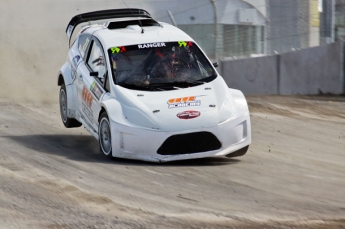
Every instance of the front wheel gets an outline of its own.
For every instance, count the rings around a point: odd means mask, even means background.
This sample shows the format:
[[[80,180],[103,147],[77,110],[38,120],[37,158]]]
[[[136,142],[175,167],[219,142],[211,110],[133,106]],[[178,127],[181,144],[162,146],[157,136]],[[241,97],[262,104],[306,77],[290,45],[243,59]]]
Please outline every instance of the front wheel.
[[[65,84],[62,84],[60,88],[59,101],[60,106],[60,110],[61,118],[63,123],[66,128],[80,127],[82,124],[77,120],[73,118],[69,118],[67,115],[68,108],[67,103],[67,96]]]
[[[112,157],[112,148],[111,133],[110,124],[108,116],[106,112],[103,112],[100,117],[99,126],[99,131],[98,129],[99,137],[99,141],[100,149],[103,154],[108,157]]]

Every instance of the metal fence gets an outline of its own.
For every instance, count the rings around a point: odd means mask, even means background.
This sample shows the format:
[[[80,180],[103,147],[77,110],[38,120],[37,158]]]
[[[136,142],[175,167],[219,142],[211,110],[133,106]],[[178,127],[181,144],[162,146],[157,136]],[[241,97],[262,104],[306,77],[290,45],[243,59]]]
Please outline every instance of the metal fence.
[[[335,26],[334,31],[335,29],[335,39],[341,39],[345,40],[345,0],[337,0],[335,4]]]
[[[176,0],[157,7],[151,6],[153,11],[159,12],[159,19],[174,24],[192,36],[202,47],[210,58],[221,60],[244,58],[256,56],[268,55],[302,49],[319,45],[323,43],[329,43],[341,38],[345,38],[345,0],[197,0],[186,0],[188,7],[183,8],[175,6],[173,2],[181,2],[181,0]]]

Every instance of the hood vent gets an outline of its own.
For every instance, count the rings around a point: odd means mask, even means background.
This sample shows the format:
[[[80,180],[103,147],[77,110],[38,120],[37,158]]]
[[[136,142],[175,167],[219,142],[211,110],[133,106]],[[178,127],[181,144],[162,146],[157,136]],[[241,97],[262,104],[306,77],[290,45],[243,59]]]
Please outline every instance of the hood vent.
[[[116,21],[110,22],[109,23],[107,27],[107,28],[111,30],[114,29],[121,29],[126,28],[129,26],[134,26],[136,25],[140,27],[160,26],[161,26],[158,22],[152,19],[139,19],[137,20],[120,21]]]

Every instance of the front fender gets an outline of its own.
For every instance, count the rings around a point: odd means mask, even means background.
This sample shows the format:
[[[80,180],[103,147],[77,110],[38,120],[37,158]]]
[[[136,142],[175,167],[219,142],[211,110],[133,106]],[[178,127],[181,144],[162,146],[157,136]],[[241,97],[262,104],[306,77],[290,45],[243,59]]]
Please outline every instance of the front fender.
[[[236,107],[237,116],[244,116],[246,120],[243,124],[243,128],[247,129],[245,130],[244,130],[247,136],[247,140],[250,145],[251,143],[251,123],[249,110],[247,101],[244,95],[240,90],[230,89],[229,90],[229,91],[233,97]]]
[[[116,100],[114,99],[107,99],[109,100],[102,101],[100,105],[106,111],[108,116],[110,120],[111,121],[122,124],[127,124],[128,126],[128,122],[124,116],[123,113],[121,104]]]
[[[137,109],[125,106],[120,104],[117,100],[113,99],[112,100],[108,100],[100,104],[107,112],[108,116],[112,121],[129,126],[132,126],[138,128],[145,128],[158,130],[159,129],[158,125],[151,120],[143,113]]]
[[[244,113],[249,111],[248,105],[246,99],[244,95],[240,90],[232,89],[229,88],[229,91],[233,98],[236,106],[236,111],[238,115],[242,115]]]

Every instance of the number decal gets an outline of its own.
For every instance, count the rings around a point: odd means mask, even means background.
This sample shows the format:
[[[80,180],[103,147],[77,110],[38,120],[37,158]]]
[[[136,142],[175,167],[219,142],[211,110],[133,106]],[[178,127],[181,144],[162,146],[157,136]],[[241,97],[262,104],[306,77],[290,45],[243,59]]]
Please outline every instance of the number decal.
[[[186,47],[187,45],[187,43],[183,41],[179,41],[179,43],[178,41],[179,47]]]
[[[87,104],[88,107],[91,107],[92,106],[92,102],[93,98],[91,94],[84,85],[82,92],[82,97],[83,101]]]
[[[192,42],[184,41],[180,41],[178,42],[179,46],[180,47],[184,47],[189,46],[187,47],[193,46]]]
[[[122,52],[126,52],[126,50],[124,46],[120,47],[114,47],[110,49],[112,53],[112,54]]]

